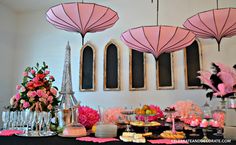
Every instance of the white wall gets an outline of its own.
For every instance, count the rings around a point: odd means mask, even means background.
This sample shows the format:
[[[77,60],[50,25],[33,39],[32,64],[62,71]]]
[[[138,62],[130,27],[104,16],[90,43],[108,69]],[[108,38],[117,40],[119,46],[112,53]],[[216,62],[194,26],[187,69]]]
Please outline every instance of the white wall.
[[[112,1],[96,1],[97,3],[111,7],[118,12],[120,18],[114,27],[103,32],[92,34],[88,34],[85,40],[93,43],[96,47],[96,74],[97,82],[96,86],[97,90],[94,92],[79,92],[79,60],[81,44],[81,38],[79,34],[66,32],[55,28],[45,20],[45,14],[46,10],[17,14],[17,34],[16,49],[14,73],[14,83],[13,90],[15,85],[21,81],[21,74],[25,67],[34,65],[38,62],[46,61],[56,79],[56,86],[60,87],[61,85],[65,47],[68,40],[72,48],[72,67],[73,87],[77,97],[85,105],[89,105],[95,107],[99,104],[105,106],[114,106],[130,104],[132,105],[145,104],[157,104],[164,107],[173,103],[179,100],[191,99],[202,105],[205,100],[205,90],[185,90],[184,81],[183,52],[179,51],[174,54],[175,70],[175,76],[176,90],[155,90],[155,64],[154,59],[149,53],[147,60],[147,69],[148,89],[145,91],[129,91],[128,80],[129,65],[128,61],[129,54],[129,50],[119,39],[121,33],[130,28],[143,25],[152,25],[156,23],[156,3],[152,4],[150,0],[114,0]],[[204,11],[210,9],[215,8],[215,2],[212,0],[160,0],[159,24],[164,24],[181,26],[186,19],[200,11]],[[115,39],[120,44],[121,66],[121,91],[103,91],[103,52],[105,44],[111,39]],[[235,64],[235,43],[236,37],[229,39],[222,40],[222,51],[217,53],[217,46],[215,40],[202,40],[204,68],[208,70],[210,62],[215,61],[219,61],[231,65]],[[220,7],[236,7],[236,2],[231,0],[220,1]],[[11,95],[7,96],[1,94],[7,101]]]
[[[16,18],[14,13],[5,7],[1,5],[0,6],[0,113],[3,108],[4,107],[2,106],[9,105],[9,99],[12,94],[12,89],[14,80],[13,77],[14,71],[13,73],[14,65],[13,67],[14,52],[15,44],[16,24]],[[0,119],[0,123],[1,125],[1,121]]]

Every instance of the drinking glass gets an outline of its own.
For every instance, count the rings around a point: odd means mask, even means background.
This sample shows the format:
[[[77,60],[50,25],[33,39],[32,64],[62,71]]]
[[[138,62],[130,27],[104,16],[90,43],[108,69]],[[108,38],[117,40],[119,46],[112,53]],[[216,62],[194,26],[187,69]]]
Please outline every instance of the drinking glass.
[[[14,129],[14,120],[13,122],[14,118],[14,111],[10,111],[9,122],[9,129]]]
[[[8,110],[4,110],[2,113],[2,118],[3,126],[3,130],[6,129],[8,129],[9,117],[9,111]]]
[[[39,129],[39,133],[41,133],[43,122],[43,112],[39,112],[38,115],[38,119]]]
[[[50,125],[51,116],[51,112],[43,112],[43,117],[44,123],[46,126],[45,132],[47,133],[49,131]]]
[[[22,123],[21,125],[22,120],[21,119],[21,115],[22,111],[17,111],[17,117],[15,118],[17,118],[16,122],[17,126],[16,124],[18,130],[21,130],[21,127]]]
[[[36,128],[35,129],[34,136],[40,136],[41,127],[42,121],[42,113],[38,111],[34,111],[33,121],[36,126],[35,125]]]
[[[24,119],[25,117],[24,123],[26,126],[26,133],[28,136],[29,132],[29,123],[31,123],[30,116],[31,111],[28,109],[26,109],[24,113]]]
[[[19,129],[17,128],[18,126],[18,111],[13,111],[13,129]]]
[[[20,115],[21,121],[21,130],[25,130],[25,128],[26,122],[25,124],[26,120],[26,115],[25,117],[26,110],[22,110],[21,113],[21,117]]]

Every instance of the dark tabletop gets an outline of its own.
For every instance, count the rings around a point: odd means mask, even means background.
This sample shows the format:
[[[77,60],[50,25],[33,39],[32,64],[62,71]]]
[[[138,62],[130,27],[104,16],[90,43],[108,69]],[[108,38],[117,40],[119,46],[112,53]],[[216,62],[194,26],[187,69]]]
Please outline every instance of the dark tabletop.
[[[0,136],[0,145],[99,145],[97,144],[101,145],[100,143],[84,142],[75,140],[75,138],[66,138],[60,137],[56,135],[57,136],[47,137],[24,137],[14,136],[4,137]],[[221,137],[212,136],[214,135],[212,134],[216,132],[217,131],[213,129],[213,132],[209,132],[207,134],[208,138],[211,139],[213,140],[211,141],[217,141],[214,143],[203,143],[205,144],[209,144],[228,145],[226,144],[236,145],[236,141],[232,141],[227,143],[224,143],[228,140],[225,140]],[[197,133],[201,134],[200,135],[199,137],[193,138],[188,135],[192,132],[188,130],[184,130],[187,139],[192,139],[188,141],[193,141],[189,144],[202,144],[198,142],[203,136],[202,130],[201,129],[197,129]],[[102,143],[102,145],[134,145],[137,143],[127,143],[120,141],[116,141],[118,142],[112,142]],[[157,134],[158,134],[164,130],[168,129],[166,128],[159,128],[161,127],[157,128],[149,129]],[[118,133],[119,136],[123,131],[124,130],[119,130]],[[143,145],[151,145],[151,143],[147,142]],[[138,130],[140,129],[136,129],[136,131]]]

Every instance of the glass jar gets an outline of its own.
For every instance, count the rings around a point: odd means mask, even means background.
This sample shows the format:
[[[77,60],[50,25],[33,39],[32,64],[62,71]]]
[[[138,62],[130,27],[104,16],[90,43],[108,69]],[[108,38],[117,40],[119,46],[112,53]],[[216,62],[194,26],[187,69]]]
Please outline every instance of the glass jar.
[[[214,133],[215,136],[223,136],[222,129],[223,131],[225,120],[225,101],[223,102],[221,102],[221,107],[218,106],[216,110],[213,110],[212,115],[213,118],[215,122],[215,126],[214,124],[213,127],[217,128],[217,133]]]
[[[236,94],[235,92],[234,96],[229,97],[227,105],[227,108],[232,109],[236,109]]]
[[[207,101],[206,101],[204,105],[202,106],[203,112],[203,118],[206,119],[211,119],[212,117],[211,108]]]
[[[72,119],[72,108],[79,105],[81,103],[77,101],[74,95],[74,92],[59,92],[60,95],[59,96],[60,103],[58,108],[61,112],[63,117],[64,125],[66,125],[71,124],[73,120]]]

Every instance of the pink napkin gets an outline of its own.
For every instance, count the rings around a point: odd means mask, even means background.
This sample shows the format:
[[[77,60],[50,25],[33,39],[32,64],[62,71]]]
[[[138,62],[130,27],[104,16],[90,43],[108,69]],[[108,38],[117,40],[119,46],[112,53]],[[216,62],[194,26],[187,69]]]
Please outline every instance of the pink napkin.
[[[80,138],[76,138],[76,140],[90,142],[102,143],[114,141],[120,141],[118,139],[112,138],[103,138],[89,137],[82,137]]]
[[[183,140],[178,140],[164,139],[157,139],[155,140],[148,140],[150,143],[155,144],[189,144],[187,141]]]
[[[0,131],[0,136],[11,136],[15,134],[23,134],[24,132],[20,130],[4,130]]]

